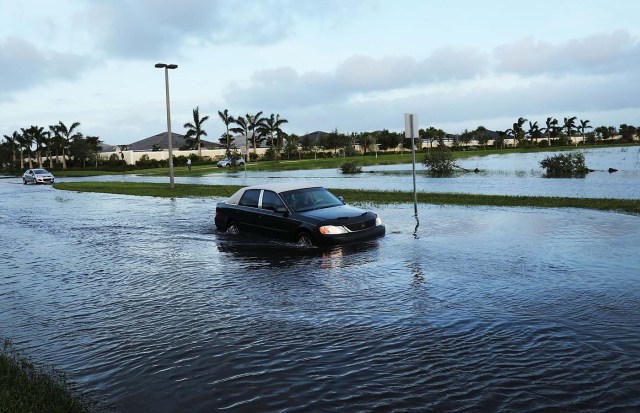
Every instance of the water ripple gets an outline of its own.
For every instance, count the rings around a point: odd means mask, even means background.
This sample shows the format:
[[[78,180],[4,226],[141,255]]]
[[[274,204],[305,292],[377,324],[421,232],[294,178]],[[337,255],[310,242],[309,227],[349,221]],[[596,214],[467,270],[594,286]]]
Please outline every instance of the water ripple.
[[[640,226],[636,217],[588,211],[552,210],[493,208],[428,207],[416,240],[410,205],[379,208],[390,230],[385,238],[361,245],[328,249],[308,248],[220,234],[213,228],[210,212],[199,199],[164,200],[68,193],[62,203],[54,191],[13,185],[9,190],[0,182],[4,208],[0,216],[0,333],[39,361],[56,365],[66,371],[87,393],[122,411],[404,411],[633,411],[639,404],[640,358],[640,273],[637,262]],[[24,204],[35,200],[49,209],[47,218],[24,213]]]

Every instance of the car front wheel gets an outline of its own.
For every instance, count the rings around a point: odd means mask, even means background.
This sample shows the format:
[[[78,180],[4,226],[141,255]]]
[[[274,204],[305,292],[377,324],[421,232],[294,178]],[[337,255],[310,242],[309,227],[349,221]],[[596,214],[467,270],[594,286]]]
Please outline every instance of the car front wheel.
[[[313,244],[313,239],[309,233],[305,231],[301,231],[297,236],[296,240],[296,244],[299,246],[312,246]]]

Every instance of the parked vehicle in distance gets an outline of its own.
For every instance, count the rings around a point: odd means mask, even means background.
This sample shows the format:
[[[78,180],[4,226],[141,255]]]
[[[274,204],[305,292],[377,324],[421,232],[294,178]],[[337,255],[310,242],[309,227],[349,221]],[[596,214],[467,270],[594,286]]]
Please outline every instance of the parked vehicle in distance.
[[[234,164],[232,158],[224,158],[217,163],[217,167],[230,167]],[[245,165],[245,162],[243,158],[239,158],[235,160],[235,165],[237,166],[241,166]]]
[[[375,213],[347,205],[340,199],[323,187],[294,184],[267,184],[242,188],[224,202],[218,203],[216,207],[215,224],[218,229],[233,234],[248,232],[255,233],[303,245],[328,245],[345,243],[353,241],[376,238],[385,234],[385,227],[380,219]]]
[[[28,169],[23,175],[22,180],[23,178],[23,184],[31,183],[35,184],[42,183],[47,183],[54,184],[54,176],[50,172],[45,169]]]

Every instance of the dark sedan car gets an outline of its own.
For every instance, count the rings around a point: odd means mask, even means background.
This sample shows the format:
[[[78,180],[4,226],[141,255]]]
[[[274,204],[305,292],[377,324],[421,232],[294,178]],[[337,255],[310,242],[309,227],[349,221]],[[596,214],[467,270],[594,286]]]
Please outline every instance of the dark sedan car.
[[[215,225],[218,229],[229,233],[252,232],[304,245],[318,245],[337,244],[378,237],[385,234],[385,227],[378,216],[374,213],[347,205],[340,199],[324,188],[301,185],[283,184],[279,185],[266,185],[246,187],[239,190],[226,201],[216,205]]]

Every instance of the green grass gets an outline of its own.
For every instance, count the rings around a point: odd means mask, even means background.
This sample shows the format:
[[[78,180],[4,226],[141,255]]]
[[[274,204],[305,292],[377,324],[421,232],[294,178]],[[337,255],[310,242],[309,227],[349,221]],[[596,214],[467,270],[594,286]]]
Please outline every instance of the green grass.
[[[8,340],[4,340],[0,354],[0,413],[19,412],[48,412],[53,413],[58,412],[62,413],[91,412],[92,404],[73,391],[63,374],[52,369],[43,369],[38,367],[30,360],[17,354]]]
[[[433,193],[419,192],[417,196],[419,203],[441,205],[491,206],[552,208],[578,208],[620,212],[635,215],[640,215],[640,200],[560,197],[525,196],[485,195],[450,193]],[[174,190],[170,189],[168,184],[156,183],[93,182],[66,182],[53,184],[55,189],[82,192],[91,192],[158,197],[228,197],[238,190],[241,186],[229,185],[210,185],[176,184]],[[345,189],[330,189],[337,195],[342,195],[347,203],[367,203],[382,204],[413,203],[413,193],[408,191],[384,191]]]

